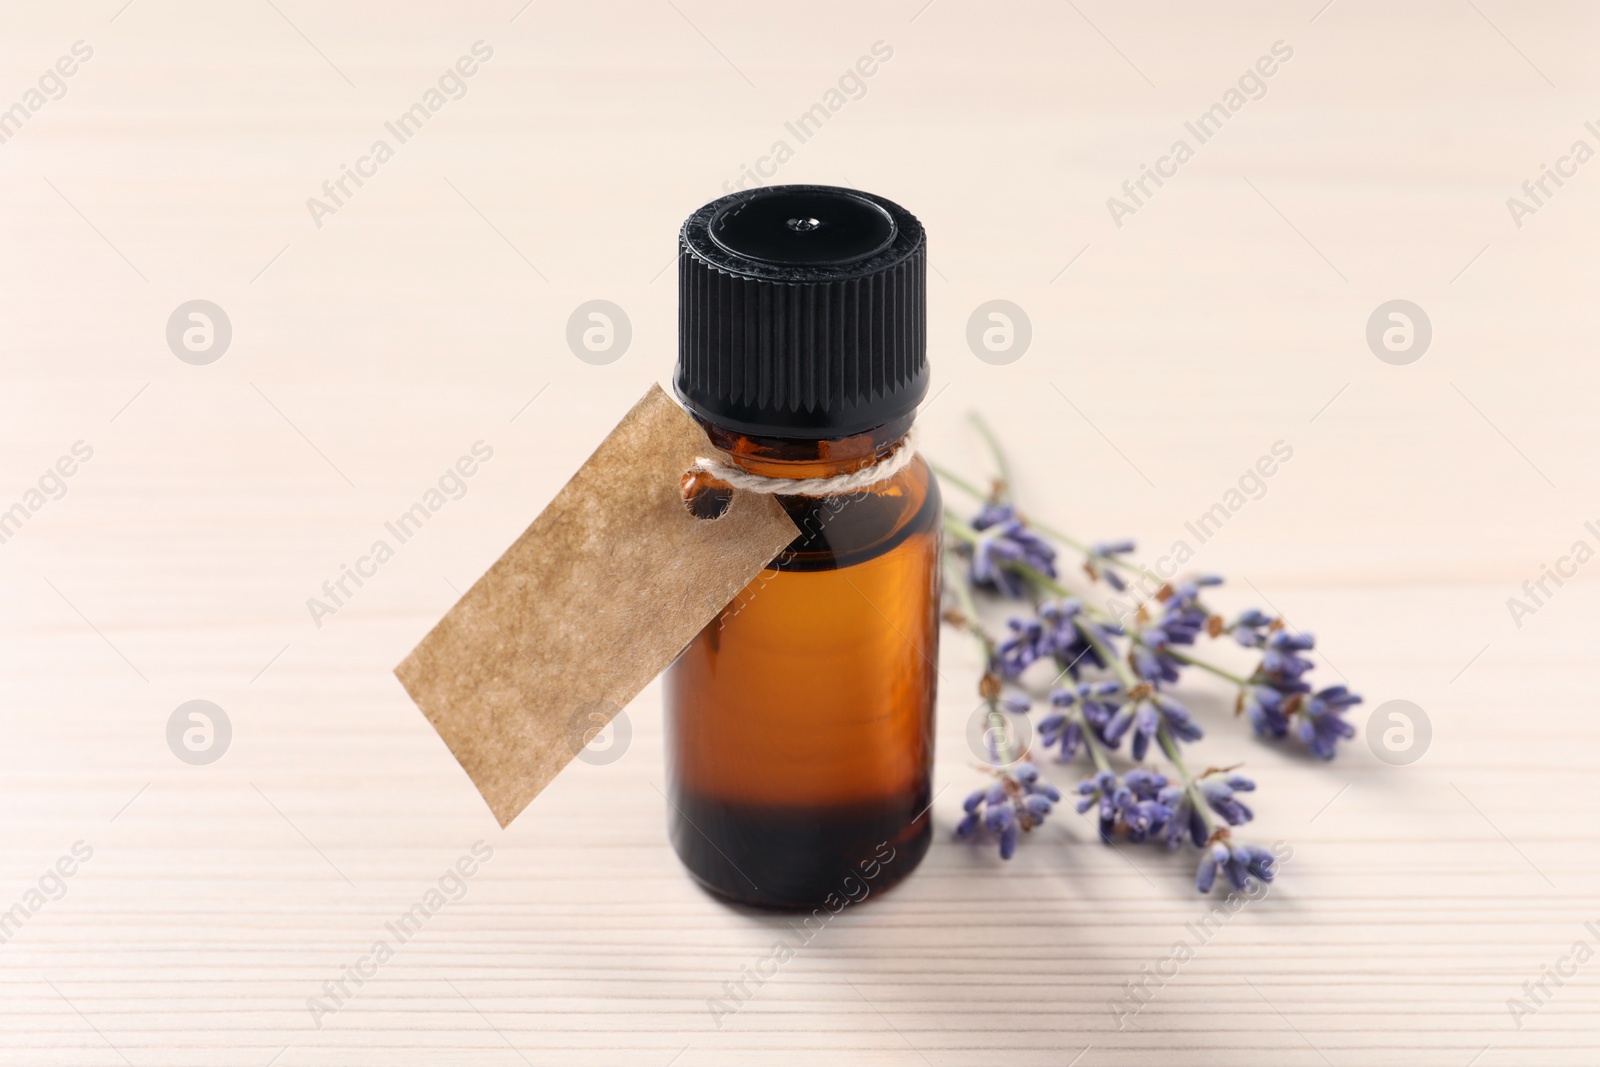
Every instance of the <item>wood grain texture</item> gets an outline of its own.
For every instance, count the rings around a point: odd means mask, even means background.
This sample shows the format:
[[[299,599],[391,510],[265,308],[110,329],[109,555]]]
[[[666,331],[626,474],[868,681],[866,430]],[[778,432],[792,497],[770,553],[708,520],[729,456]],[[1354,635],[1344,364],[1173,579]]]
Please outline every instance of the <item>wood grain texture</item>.
[[[1600,1059],[1600,960],[1562,965],[1600,917],[1600,836],[1594,825],[1596,564],[1525,594],[1598,520],[1594,273],[1600,164],[1584,164],[1517,225],[1506,202],[1594,133],[1596,11],[1582,3],[1129,5],[823,4],[796,10],[727,3],[200,4],[199,0],[82,0],[0,10],[0,113],[38,88],[41,104],[0,149],[0,513],[22,501],[28,516],[0,545],[0,914],[35,890],[48,900],[0,942],[0,1064],[39,1065],[901,1065],[1394,1067],[1586,1067]],[[912,880],[833,919],[730,1016],[707,1008],[769,954],[787,920],[727,909],[693,888],[666,845],[658,687],[633,701],[614,763],[572,765],[503,832],[390,669],[521,531],[674,356],[676,224],[749,167],[777,180],[852,183],[904,202],[930,230],[928,455],[974,479],[988,475],[964,412],[984,409],[1011,445],[1028,510],[1087,538],[1135,535],[1151,559],[1188,540],[1198,567],[1228,574],[1222,607],[1263,606],[1318,634],[1321,678],[1346,680],[1369,701],[1414,700],[1432,720],[1431,748],[1410,767],[1380,763],[1360,737],[1326,766],[1245,737],[1225,686],[1197,679],[1182,690],[1207,731],[1197,763],[1246,762],[1259,783],[1253,839],[1295,849],[1270,893],[1196,935],[1217,903],[1192,894],[1188,861],[1132,846],[1107,849],[1071,814],[1035,833],[1009,865],[948,835],[977,776],[964,737],[977,659],[958,639],[942,649],[935,848]],[[481,439],[495,456],[330,617],[314,620],[305,604]],[[1294,56],[1119,227],[1106,207],[1280,40]],[[1409,367],[1380,363],[1364,340],[1373,309],[1396,297],[1417,302],[1433,321],[1432,347]],[[567,349],[568,316],[597,297],[627,310],[633,342],[617,362],[595,367]],[[1034,340],[1014,364],[983,363],[965,341],[973,309],[999,297],[1026,309]],[[233,739],[220,761],[191,767],[167,748],[168,717],[192,698],[225,708]],[[225,308],[234,338],[216,363],[191,366],[168,350],[167,319],[194,298]],[[1188,530],[1281,440],[1294,454],[1203,542]],[[394,153],[315,221],[307,204],[385,137]],[[1124,1027],[1109,1005],[1149,968],[1163,979]],[[1571,971],[1520,1021],[1506,1003],[1558,965]],[[443,103],[402,143],[386,127],[433,90]],[[43,75],[81,39],[94,51],[57,90]],[[343,974],[383,942],[393,952],[357,986]],[[80,841],[93,854],[58,884],[47,872]],[[830,118],[803,141],[786,126],[821,103]],[[46,475],[81,442],[93,454],[57,480]],[[307,1007],[345,980],[337,1012]]]

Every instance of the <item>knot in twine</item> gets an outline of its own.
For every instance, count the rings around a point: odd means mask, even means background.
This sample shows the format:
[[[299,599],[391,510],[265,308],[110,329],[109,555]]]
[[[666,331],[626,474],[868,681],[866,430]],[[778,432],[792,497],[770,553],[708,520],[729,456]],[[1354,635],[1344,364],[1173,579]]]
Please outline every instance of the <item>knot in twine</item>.
[[[794,495],[820,497],[846,494],[869,487],[892,478],[906,468],[916,456],[917,432],[913,426],[892,454],[880,462],[846,474],[823,478],[772,478],[750,473],[730,464],[714,458],[697,457],[690,466],[689,471],[702,471],[738,490],[769,495]]]

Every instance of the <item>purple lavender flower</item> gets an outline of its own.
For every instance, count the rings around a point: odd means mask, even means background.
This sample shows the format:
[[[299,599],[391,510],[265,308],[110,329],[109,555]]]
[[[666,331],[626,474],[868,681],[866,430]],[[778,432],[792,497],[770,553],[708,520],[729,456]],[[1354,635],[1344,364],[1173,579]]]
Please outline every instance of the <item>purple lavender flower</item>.
[[[1042,744],[1045,748],[1059,746],[1061,760],[1070,760],[1084,740],[1083,723],[1103,744],[1105,728],[1115,714],[1116,705],[1103,699],[1120,693],[1120,684],[1114,681],[1082,682],[1074,688],[1059,688],[1050,693],[1050,704],[1056,708],[1079,708],[1079,717],[1072,717],[1064,711],[1053,712],[1040,720],[1036,727]]]
[[[1038,721],[1036,728],[1041,747],[1048,749],[1054,747],[1059,749],[1058,759],[1063,762],[1071,760],[1083,742],[1082,728],[1079,722],[1064,711],[1053,711]],[[1062,708],[1070,706],[1076,698],[1070,691],[1061,690],[1052,693],[1050,700],[1052,707]],[[1056,699],[1063,694],[1066,702]]]
[[[999,854],[1004,861],[1010,859],[1014,854],[1018,838],[1018,821],[1015,816],[1015,808],[1009,804],[997,804],[989,807],[984,819],[985,827],[999,837]]]
[[[1354,737],[1355,729],[1341,717],[1346,710],[1363,699],[1340,684],[1314,692],[1306,677],[1315,664],[1304,654],[1315,648],[1315,639],[1311,633],[1293,633],[1281,628],[1281,622],[1253,609],[1243,613],[1226,628],[1241,645],[1263,649],[1263,660],[1239,695],[1238,710],[1247,714],[1257,735],[1282,740],[1292,732],[1318,757],[1332,760],[1339,740]]]
[[[1175,741],[1193,741],[1203,736],[1203,731],[1194,721],[1189,711],[1180,704],[1160,693],[1149,693],[1122,705],[1105,729],[1106,743],[1114,749],[1132,729],[1131,755],[1134,760],[1142,760],[1160,729],[1164,726]]]
[[[1179,675],[1179,664],[1169,655],[1165,654],[1167,644],[1165,634],[1157,628],[1152,627],[1139,632],[1139,642],[1130,648],[1130,658],[1133,668],[1140,678],[1153,684],[1177,682]]]
[[[1033,664],[1048,654],[1044,626],[1038,619],[1013,617],[1006,623],[1012,634],[998,644],[995,654],[995,665],[1003,677],[1016,679]]]
[[[1101,740],[1105,741],[1105,732],[1119,705],[1123,687],[1116,681],[1105,680],[1094,682],[1079,683],[1075,690],[1083,717]]]
[[[1103,770],[1080,781],[1076,790],[1080,797],[1075,806],[1077,811],[1081,814],[1085,813],[1098,802],[1112,794],[1117,786],[1116,776],[1113,772]]]
[[[1352,738],[1356,732],[1354,727],[1341,717],[1349,707],[1361,702],[1362,698],[1342,685],[1336,685],[1319,691],[1302,704],[1298,731],[1301,739],[1314,754],[1326,760],[1335,757],[1337,740]]]
[[[1265,646],[1270,628],[1275,620],[1258,609],[1250,608],[1241,613],[1234,621],[1225,627],[1226,632],[1230,633],[1239,644],[1248,648],[1260,648]]]
[[[980,825],[998,838],[1001,859],[1010,859],[1014,853],[1020,832],[1025,832],[1042,823],[1061,797],[1059,790],[1049,782],[1042,780],[1036,767],[1030,762],[1023,762],[998,776],[995,782],[987,788],[974,791],[964,801],[965,814],[956,829],[957,837],[971,838]]]
[[[1269,685],[1252,684],[1241,692],[1240,707],[1248,716],[1254,730],[1259,736],[1280,739],[1287,737],[1289,722],[1285,710],[1285,694]]]
[[[1196,874],[1196,888],[1202,894],[1210,892],[1219,872],[1223,873],[1230,884],[1237,890],[1246,890],[1251,876],[1269,884],[1275,876],[1275,859],[1268,850],[1254,845],[1231,844],[1224,838],[1219,838],[1205,849]]]
[[[974,585],[997,592],[1014,599],[1025,597],[1029,589],[1026,580],[1006,564],[1020,563],[1050,577],[1056,576],[1054,547],[1027,528],[1011,504],[988,504],[970,523],[980,535],[972,546],[971,577]]]
[[[1053,784],[1042,778],[1036,766],[1030,762],[1022,762],[1015,769],[1015,778],[1021,783],[1025,795],[1024,802],[1029,811],[1035,815],[1035,823],[1041,821],[1052,809],[1053,804],[1061,800],[1061,794]],[[1034,799],[1039,803],[1029,803]]]
[[[1117,571],[1117,566],[1120,562],[1119,556],[1135,551],[1136,543],[1128,538],[1112,542],[1095,542],[1091,547],[1089,556],[1085,563],[1085,569],[1091,576],[1105,580],[1116,592],[1124,592],[1127,587],[1126,582]]]
[[[1083,608],[1082,602],[1076,598],[1068,598],[1060,601],[1052,601],[1041,605],[1038,613],[1045,638],[1042,651],[1060,662],[1073,660],[1080,654],[1085,642],[1075,623]]]
[[[1286,630],[1279,630],[1271,635],[1267,640],[1261,668],[1264,673],[1272,677],[1297,680],[1305,673],[1314,667],[1314,662],[1298,653],[1313,649],[1315,644],[1314,636],[1309,633],[1293,634]]]
[[[974,791],[967,796],[963,804],[965,814],[959,822],[955,831],[958,837],[967,838],[974,832],[981,818],[980,807],[984,802],[988,789],[980,789]]]
[[[1195,741],[1204,736],[1203,731],[1194,721],[1189,710],[1174,700],[1157,692],[1151,699],[1161,711],[1162,722],[1171,736],[1177,741],[1184,742]]]
[[[1228,863],[1230,859],[1230,853],[1226,844],[1219,840],[1205,848],[1197,869],[1195,882],[1198,892],[1205,894],[1212,890],[1219,868]]]
[[[1007,622],[1013,634],[1000,645],[998,655],[1003,665],[1017,674],[1039,659],[1054,658],[1061,667],[1069,669],[1086,657],[1091,665],[1103,668],[1107,665],[1078,628],[1083,608],[1082,602],[1073,597],[1057,602],[1048,602],[1041,606],[1036,618],[1013,618]]]
[[[1076,679],[1087,668],[1105,669],[1109,666],[1095,642],[1108,649],[1116,649],[1114,638],[1126,635],[1124,629],[1115,622],[1095,622],[1082,611],[1082,604],[1074,598],[1055,604],[1048,604],[1041,608],[1040,617],[1052,625],[1049,650],[1058,666]]]
[[[1165,827],[1164,839],[1168,849],[1177,849],[1186,835],[1196,847],[1204,847],[1210,832],[1203,814],[1195,808],[1191,793],[1180,785],[1170,785],[1162,791],[1159,799],[1173,812]]]
[[[1079,797],[1074,807],[1081,814],[1087,813],[1092,808],[1099,806],[1099,829],[1102,839],[1109,842],[1114,834],[1117,814],[1116,796],[1120,788],[1115,775],[1109,771],[1101,771],[1079,782],[1077,789]]]
[[[1219,815],[1231,826],[1241,825],[1253,819],[1253,810],[1236,798],[1235,793],[1253,791],[1256,787],[1254,781],[1240,774],[1208,775],[1199,782],[1199,788],[1208,806]]]
[[[1128,772],[1123,779],[1124,790],[1130,795],[1124,799],[1119,790],[1118,815],[1125,827],[1129,841],[1141,842],[1149,835],[1160,832],[1173,812],[1160,798],[1168,782],[1162,774],[1137,769]]]
[[[1160,832],[1172,815],[1172,811],[1161,799],[1168,780],[1160,774],[1136,769],[1128,772],[1120,784],[1111,772],[1103,771],[1079,783],[1077,809],[1082,814],[1099,805],[1099,829],[1102,839],[1109,842],[1119,830],[1132,842],[1141,842],[1151,835]]]
[[[1206,630],[1211,617],[1209,612],[1199,601],[1199,583],[1214,584],[1214,580],[1208,577],[1179,584],[1165,601],[1161,618],[1140,633],[1139,642],[1132,647],[1131,656],[1135,669],[1141,677],[1153,684],[1175,683],[1184,664],[1169,653],[1170,646],[1193,646],[1198,635]]]
[[[990,528],[1016,519],[1016,513],[1014,505],[1007,503],[999,503],[990,501],[984,504],[970,522],[973,529],[980,532]]]
[[[1099,831],[1103,840],[1109,842],[1114,833],[1117,812],[1116,795],[1119,789],[1115,775],[1109,771],[1100,771],[1095,775],[1081,781],[1076,789],[1080,797],[1074,806],[1081,815],[1098,805],[1099,809]]]
[[[1041,606],[1037,617],[1012,617],[1007,624],[1011,632],[996,648],[996,662],[1002,674],[1009,678],[1016,678],[1035,662],[1048,657],[1075,678],[1086,668],[1105,669],[1108,665],[1084,631],[1086,630],[1107,647],[1114,647],[1113,638],[1124,635],[1122,628],[1114,623],[1095,623],[1084,614],[1082,602],[1073,597],[1057,602],[1048,602]]]
[[[1233,845],[1232,850],[1234,863],[1243,865],[1244,869],[1243,873],[1251,875],[1266,883],[1270,883],[1275,876],[1276,858],[1269,850],[1256,845]],[[1236,883],[1242,890],[1244,880],[1241,876]]]

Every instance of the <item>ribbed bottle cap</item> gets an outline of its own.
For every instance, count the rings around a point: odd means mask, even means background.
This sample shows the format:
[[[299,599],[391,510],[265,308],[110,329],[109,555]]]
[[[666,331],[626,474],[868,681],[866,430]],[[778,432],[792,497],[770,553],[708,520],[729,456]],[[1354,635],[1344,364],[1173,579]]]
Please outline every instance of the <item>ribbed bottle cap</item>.
[[[790,185],[739,192],[708,203],[688,218],[681,231],[679,265],[679,355],[674,385],[684,404],[707,420],[736,431],[758,435],[819,439],[855,435],[911,413],[927,391],[925,280],[927,243],[921,222],[895,203],[874,195],[831,186]]]

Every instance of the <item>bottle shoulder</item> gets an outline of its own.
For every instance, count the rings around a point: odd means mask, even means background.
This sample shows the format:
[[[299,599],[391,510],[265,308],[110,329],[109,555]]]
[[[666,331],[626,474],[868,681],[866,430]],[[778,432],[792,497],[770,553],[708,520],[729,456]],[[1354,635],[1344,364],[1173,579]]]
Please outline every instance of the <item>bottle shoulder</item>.
[[[809,571],[838,569],[874,559],[917,537],[937,537],[942,521],[942,502],[937,482],[926,462],[919,455],[895,476],[858,492],[828,497],[781,496],[777,498],[801,532],[770,566],[779,571]]]

